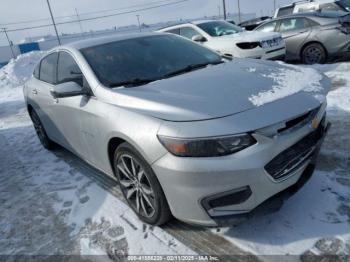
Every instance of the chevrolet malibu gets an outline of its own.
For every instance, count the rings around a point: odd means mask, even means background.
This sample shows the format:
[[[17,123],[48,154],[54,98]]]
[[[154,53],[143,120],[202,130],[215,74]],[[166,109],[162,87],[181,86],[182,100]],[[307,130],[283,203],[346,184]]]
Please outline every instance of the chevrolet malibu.
[[[185,222],[207,226],[222,225],[248,217],[282,193],[300,186],[310,175],[321,144],[328,127],[325,110],[325,96],[329,87],[329,80],[322,75],[316,74],[307,75],[306,81],[298,83],[297,79],[303,80],[303,70],[279,63],[246,59],[224,60],[216,53],[189,40],[170,34],[151,33],[137,35],[115,36],[88,40],[57,47],[46,54],[35,69],[32,78],[25,84],[24,91],[27,108],[40,141],[45,148],[51,149],[58,144],[68,149],[91,165],[117,180],[124,196],[130,206],[142,221],[154,225],[160,225],[166,222],[173,216]],[[284,90],[283,84],[290,74],[294,83]],[[290,91],[303,85],[303,89]]]

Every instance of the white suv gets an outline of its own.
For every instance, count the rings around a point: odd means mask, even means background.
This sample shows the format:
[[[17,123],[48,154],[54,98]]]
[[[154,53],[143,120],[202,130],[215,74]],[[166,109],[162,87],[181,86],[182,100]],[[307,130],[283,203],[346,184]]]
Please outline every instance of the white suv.
[[[242,28],[225,21],[217,20],[206,20],[204,21],[196,21],[168,27],[158,30],[158,32],[164,32],[176,34],[192,40],[201,44],[227,57],[251,58],[262,59],[283,59],[286,51],[285,47],[285,43],[280,34],[273,32],[269,33],[263,32],[256,32],[244,31]]]

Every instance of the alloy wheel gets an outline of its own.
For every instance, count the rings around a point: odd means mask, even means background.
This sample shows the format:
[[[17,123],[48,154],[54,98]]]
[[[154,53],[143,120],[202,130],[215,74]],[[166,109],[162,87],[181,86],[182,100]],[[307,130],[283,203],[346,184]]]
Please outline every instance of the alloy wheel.
[[[125,195],[127,200],[134,210],[140,215],[148,218],[153,216],[155,212],[155,195],[144,168],[141,165],[135,158],[128,154],[123,154],[118,157],[117,163],[117,170],[119,177],[119,181],[121,188]]]
[[[305,60],[307,64],[311,64],[320,63],[322,59],[322,49],[321,51],[318,47],[312,46],[311,46],[306,49],[304,54],[305,56]]]

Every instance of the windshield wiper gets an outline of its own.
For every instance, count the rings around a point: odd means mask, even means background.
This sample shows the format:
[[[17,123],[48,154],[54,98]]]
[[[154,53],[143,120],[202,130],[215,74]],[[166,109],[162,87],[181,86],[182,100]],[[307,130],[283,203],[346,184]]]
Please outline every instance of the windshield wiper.
[[[185,73],[190,72],[197,69],[203,68],[209,65],[215,65],[223,63],[223,61],[218,61],[216,62],[210,62],[199,64],[197,64],[189,65],[181,69],[177,70],[176,70],[165,75],[164,74],[164,78],[168,78],[174,76]]]
[[[109,86],[110,87],[119,87],[123,86],[126,87],[137,86],[147,84],[151,82],[157,81],[159,79],[144,79],[137,78],[133,79],[121,82],[114,83],[110,83]]]
[[[225,62],[222,61],[219,61],[215,62],[208,62],[206,63],[189,65],[184,68],[177,70],[176,70],[161,77],[157,78],[147,79],[143,79],[137,78],[121,82],[114,83],[110,83],[109,86],[111,88],[124,86],[125,88],[132,87],[147,84],[151,82],[152,82],[177,75],[195,70],[201,68],[203,68],[209,65],[215,65],[220,64]]]

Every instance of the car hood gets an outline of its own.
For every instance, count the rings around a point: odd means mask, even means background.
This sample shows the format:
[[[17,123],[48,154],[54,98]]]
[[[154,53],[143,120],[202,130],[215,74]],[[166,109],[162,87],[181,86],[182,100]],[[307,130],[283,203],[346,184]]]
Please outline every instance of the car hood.
[[[276,32],[270,32],[250,31],[243,31],[243,32],[235,34],[218,37],[214,38],[217,40],[223,40],[230,41],[234,40],[236,42],[257,42],[274,39],[274,38],[281,37],[281,34]]]
[[[329,79],[314,70],[306,74],[305,69],[274,62],[248,59],[235,59],[234,61],[208,67],[174,77],[157,81],[141,86],[129,88],[116,88],[111,91],[105,89],[106,94],[104,96],[107,102],[164,120],[175,121],[198,121],[224,117],[260,107],[291,95],[299,96],[299,99],[317,102],[325,99],[325,95],[330,87]]]

